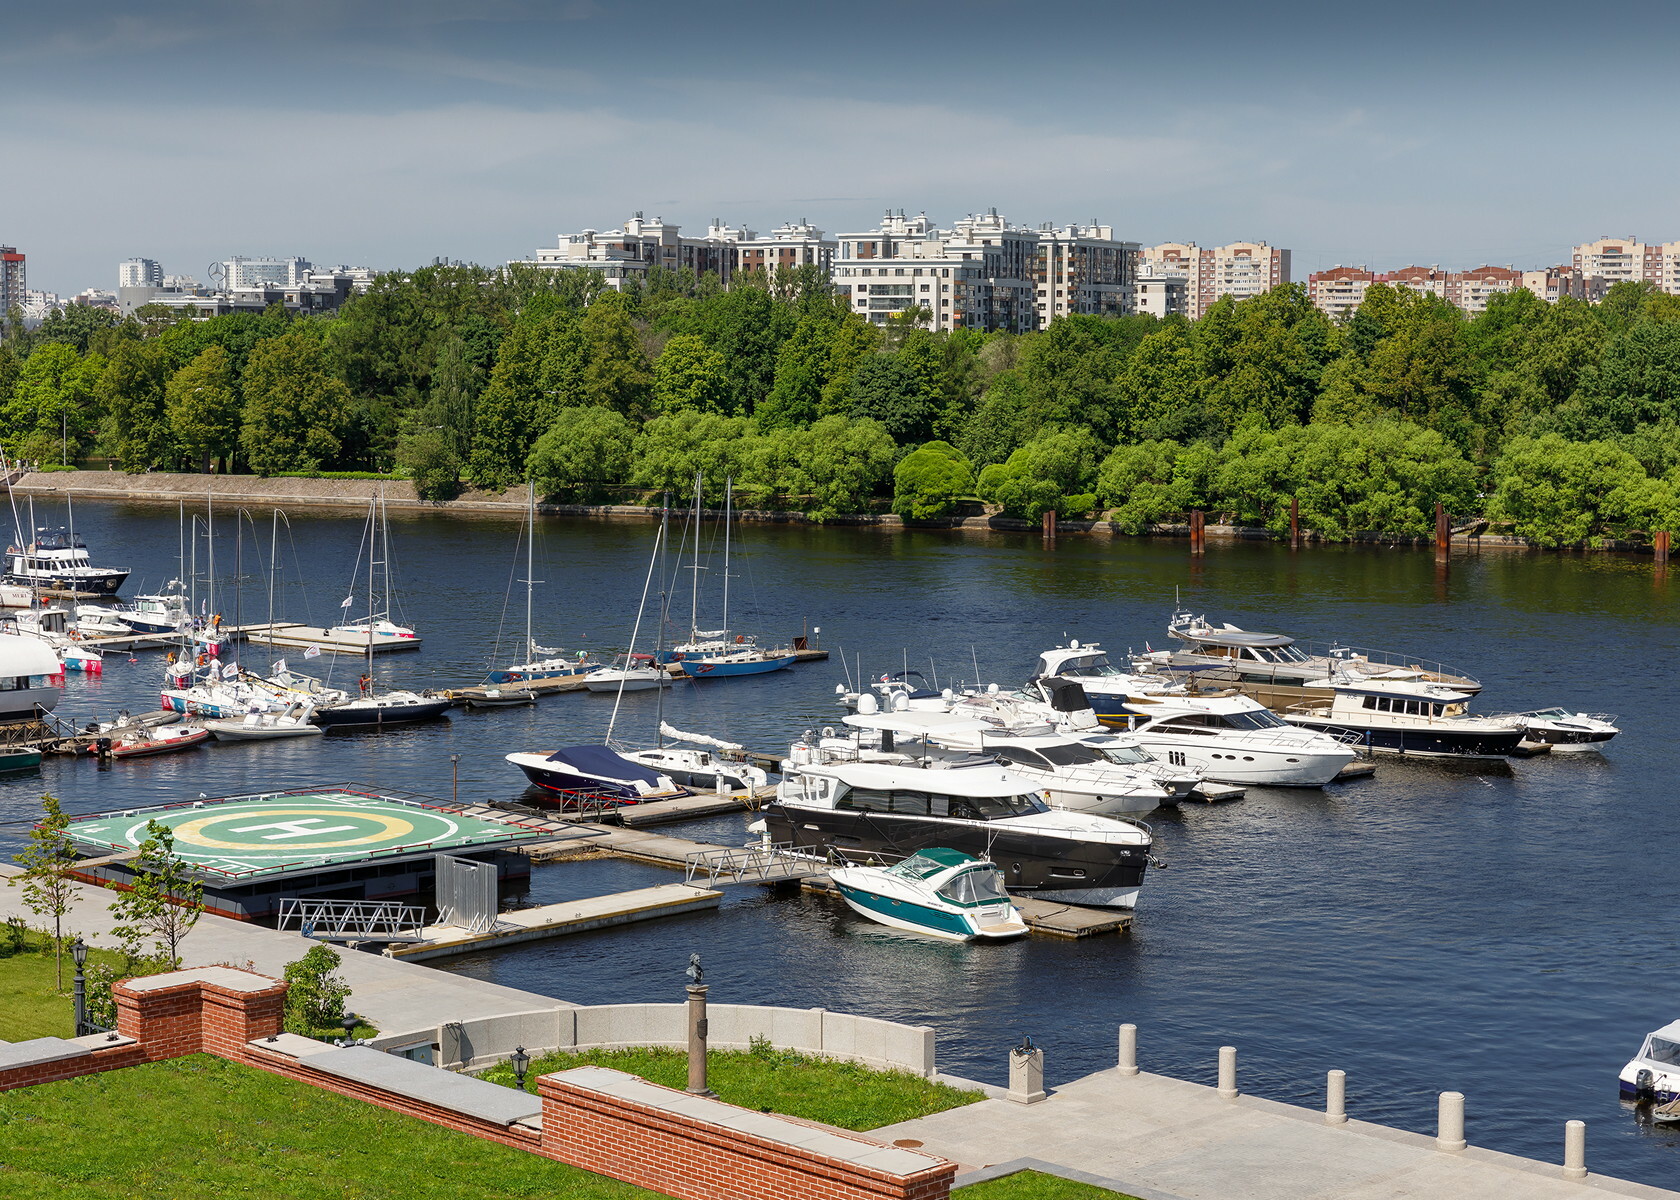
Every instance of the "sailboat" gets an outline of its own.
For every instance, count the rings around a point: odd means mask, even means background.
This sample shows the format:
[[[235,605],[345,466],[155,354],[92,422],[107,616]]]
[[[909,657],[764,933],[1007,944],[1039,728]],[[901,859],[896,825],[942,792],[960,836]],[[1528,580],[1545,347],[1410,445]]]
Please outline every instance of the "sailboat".
[[[360,644],[365,641],[369,648],[376,644],[386,648],[418,648],[421,640],[414,629],[393,622],[385,608],[375,612],[374,582],[376,567],[382,574],[383,589],[379,594],[388,609],[392,592],[390,576],[389,526],[382,489],[371,502],[368,523],[368,611],[365,617],[333,626],[327,632],[331,638],[350,640]],[[347,608],[350,602],[348,598],[343,607]]]
[[[440,716],[452,706],[450,698],[404,690],[379,691],[374,676],[373,660],[377,621],[374,590],[377,551],[371,541],[376,532],[375,514],[383,515],[383,496],[381,491],[370,507],[370,542],[367,566],[368,611],[365,619],[352,627],[375,632],[365,640],[365,668],[361,679],[360,696],[320,708],[315,715],[315,723],[323,727],[376,726],[414,722]],[[385,597],[389,599],[388,549],[385,561]],[[385,533],[388,546],[388,530],[386,526]]]
[[[685,675],[697,680],[759,674],[787,668],[797,660],[790,651],[763,649],[747,635],[732,635],[728,627],[730,532],[732,509],[732,478],[726,480],[724,526],[724,557],[722,603],[723,629],[703,631],[698,629],[699,526],[698,518],[701,495],[701,478],[697,473],[695,500],[695,560],[690,642],[674,647],[672,657],[679,662]]]
[[[564,746],[549,754],[519,752],[506,755],[505,760],[519,768],[533,785],[568,797],[559,803],[577,803],[583,797],[607,798],[624,805],[688,795],[687,789],[675,783],[669,776],[620,754],[611,740],[619,709],[616,701],[604,743]],[[627,654],[632,654],[666,529],[662,521],[657,536]],[[620,700],[626,686],[620,684]]]
[[[528,483],[528,508],[526,532],[526,555],[525,652],[532,660],[492,670],[487,674],[486,683],[490,685],[518,684],[537,680],[572,676],[589,672],[596,665],[586,661],[586,655],[580,651],[575,658],[562,657],[567,653],[561,648],[540,646],[533,637],[533,622],[535,507],[534,484]]]

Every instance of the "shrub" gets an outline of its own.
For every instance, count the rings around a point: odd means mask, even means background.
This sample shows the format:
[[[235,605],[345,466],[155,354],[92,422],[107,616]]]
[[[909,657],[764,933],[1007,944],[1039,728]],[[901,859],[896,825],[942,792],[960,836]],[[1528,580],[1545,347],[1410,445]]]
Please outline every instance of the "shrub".
[[[344,1016],[344,1001],[351,989],[335,971],[342,961],[338,953],[326,945],[315,945],[299,959],[287,964],[284,969],[284,980],[289,986],[285,1003],[284,1028],[289,1032],[310,1036],[339,1024]]]
[[[927,520],[948,516],[955,508],[959,498],[970,493],[974,486],[973,467],[967,458],[945,441],[931,441],[914,450],[899,462],[893,473],[894,483],[893,511],[905,519]]]

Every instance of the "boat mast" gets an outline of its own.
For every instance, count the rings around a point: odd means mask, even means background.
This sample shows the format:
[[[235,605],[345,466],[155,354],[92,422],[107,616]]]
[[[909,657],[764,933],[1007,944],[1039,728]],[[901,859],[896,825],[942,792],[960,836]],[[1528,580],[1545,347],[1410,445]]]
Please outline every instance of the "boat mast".
[[[534,541],[534,479],[529,479],[528,484],[528,518],[526,535],[527,549],[526,606],[526,639],[525,656],[532,662],[536,661],[533,636]]]
[[[656,533],[656,541],[650,561],[641,599],[629,646],[626,651],[624,669],[621,673],[618,690],[605,739],[610,743],[629,672],[634,665],[634,649],[651,584],[655,568],[659,560],[659,551],[663,536],[663,526]]]
[[[691,627],[690,642],[698,642],[698,578],[700,571],[700,527],[702,475],[697,469],[695,484],[694,515],[694,536],[693,559],[691,566]]]
[[[658,621],[655,638],[656,644],[653,660],[654,668],[664,673],[667,669],[661,660],[664,629],[668,614],[669,592],[669,577],[662,557],[660,570],[661,588]],[[660,679],[656,687],[656,747],[663,748],[663,698],[667,681]],[[668,544],[669,492],[662,494],[662,514],[659,532],[656,537],[656,545],[662,541]]]
[[[732,476],[728,476],[726,482],[724,524],[724,551],[723,570],[722,615],[721,623],[727,639],[729,628],[728,612],[730,567],[730,521],[732,502]]]
[[[374,694],[373,681],[373,631],[374,623],[373,594],[375,539],[377,535],[376,519],[379,499],[377,493],[370,506],[369,550],[367,578],[368,596],[368,618],[366,631],[365,671],[368,678],[368,697],[372,700]]]
[[[206,532],[207,554],[206,599],[208,613],[213,616],[216,610],[213,517],[213,491],[207,491],[207,509]]]
[[[278,521],[280,510],[275,507],[271,520],[271,549],[269,565],[268,592],[268,614],[267,618],[270,634],[272,637],[274,618],[274,592],[276,568],[277,536]]]

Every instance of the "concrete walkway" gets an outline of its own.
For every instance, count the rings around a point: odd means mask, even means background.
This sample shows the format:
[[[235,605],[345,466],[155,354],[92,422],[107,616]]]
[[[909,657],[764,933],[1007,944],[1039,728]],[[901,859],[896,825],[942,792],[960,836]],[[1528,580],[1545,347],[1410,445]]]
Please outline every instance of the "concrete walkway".
[[[1155,1075],[1124,1076],[1112,1069],[1070,1082],[1033,1106],[993,1099],[870,1132],[888,1143],[908,1138],[971,1169],[1029,1159],[1076,1172],[1081,1177],[1148,1200],[1398,1200],[1419,1196],[1460,1200],[1578,1200],[1606,1194],[1672,1200],[1680,1193],[1593,1175],[1582,1181],[1563,1180],[1560,1167],[1471,1147],[1456,1153],[1438,1151],[1432,1138],[1358,1121],[1327,1127],[1322,1113],[1251,1097],[1222,1100],[1213,1088]],[[1563,1127],[1557,1130],[1561,1163]]]
[[[343,951],[340,973],[353,989],[347,1006],[383,1032],[399,1032],[535,1009],[552,1009],[564,1001],[373,954]],[[297,960],[317,942],[297,934],[204,914],[182,943],[185,965],[227,964],[280,978],[286,963]],[[77,885],[78,897],[64,925],[92,945],[117,949],[108,908],[116,893],[88,885]],[[40,920],[23,906],[20,888],[6,883],[20,871],[0,863],[0,919],[19,915],[35,926]]]

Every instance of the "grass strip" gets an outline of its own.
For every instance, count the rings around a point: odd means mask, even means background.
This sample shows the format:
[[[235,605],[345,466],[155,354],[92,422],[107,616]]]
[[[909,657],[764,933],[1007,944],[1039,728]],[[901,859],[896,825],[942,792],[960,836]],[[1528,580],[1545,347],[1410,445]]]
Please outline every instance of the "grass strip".
[[[953,1200],[1136,1200],[1126,1194],[1036,1171],[1024,1170],[1003,1177],[957,1189],[952,1192]]]

